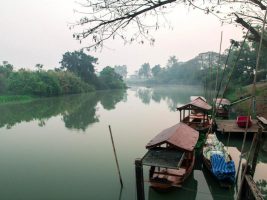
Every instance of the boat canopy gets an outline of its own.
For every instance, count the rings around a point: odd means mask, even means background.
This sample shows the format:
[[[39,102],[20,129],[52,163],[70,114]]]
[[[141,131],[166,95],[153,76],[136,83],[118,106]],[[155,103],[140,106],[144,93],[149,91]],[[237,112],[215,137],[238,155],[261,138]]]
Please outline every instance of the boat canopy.
[[[142,159],[142,164],[148,166],[153,166],[169,168],[176,169],[180,167],[183,161],[185,156],[185,152],[179,151],[181,150],[166,148],[157,147],[155,148],[149,149]]]
[[[170,145],[178,149],[180,149],[186,151],[193,151],[199,137],[199,132],[185,124],[181,122],[171,127],[166,129],[161,132],[146,145],[146,148],[150,149],[165,143]]]
[[[217,106],[220,102],[221,105],[230,105],[231,104],[229,100],[224,98],[216,98],[218,99],[213,99],[213,102],[217,103],[216,104]]]
[[[177,110],[181,111],[182,110],[192,110],[197,109],[201,110],[208,111],[212,109],[213,108],[200,97],[197,98],[189,103],[183,106],[177,108]]]

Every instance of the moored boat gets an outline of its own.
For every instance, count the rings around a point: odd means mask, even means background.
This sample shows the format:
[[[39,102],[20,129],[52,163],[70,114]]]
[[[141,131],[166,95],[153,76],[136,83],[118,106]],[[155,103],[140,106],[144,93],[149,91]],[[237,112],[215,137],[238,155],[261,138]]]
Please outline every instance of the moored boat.
[[[194,152],[194,148],[197,142],[199,135],[198,131],[195,130],[183,123],[179,123],[167,129],[166,129],[161,132],[145,146],[149,150],[142,160],[143,165],[147,165],[150,166],[149,176],[150,186],[153,188],[162,190],[174,187],[181,187],[183,183],[193,170],[195,158]]]
[[[209,129],[211,124],[211,121],[209,117],[209,113],[212,109],[212,107],[202,98],[204,97],[196,97],[193,101],[189,102],[189,103],[179,107],[177,107],[177,109],[180,113],[180,121],[199,131],[205,131]]]
[[[221,186],[229,186],[234,183],[235,179],[235,167],[234,162],[222,143],[218,140],[215,134],[211,133],[207,135],[207,138],[203,148],[203,160],[204,164],[211,172],[219,182]]]
[[[216,115],[217,117],[228,118],[229,116],[229,110],[230,104],[231,104],[229,100],[224,98],[216,98],[218,99],[213,99],[214,104],[215,102],[216,110]]]

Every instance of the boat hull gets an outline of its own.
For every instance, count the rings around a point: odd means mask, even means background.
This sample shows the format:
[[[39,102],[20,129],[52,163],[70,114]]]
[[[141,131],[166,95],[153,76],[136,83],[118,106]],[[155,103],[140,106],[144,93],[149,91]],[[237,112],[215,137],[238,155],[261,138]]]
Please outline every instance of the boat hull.
[[[170,169],[166,168],[154,169],[151,166],[150,173],[151,173],[149,181],[150,181],[150,187],[151,187],[157,190],[168,190],[172,188],[177,188],[182,187],[183,182],[189,177],[193,170],[195,161],[195,155],[193,152],[192,156],[193,155],[191,159],[189,160],[185,160],[185,162],[190,163],[186,168],[182,166],[181,168],[177,169]]]

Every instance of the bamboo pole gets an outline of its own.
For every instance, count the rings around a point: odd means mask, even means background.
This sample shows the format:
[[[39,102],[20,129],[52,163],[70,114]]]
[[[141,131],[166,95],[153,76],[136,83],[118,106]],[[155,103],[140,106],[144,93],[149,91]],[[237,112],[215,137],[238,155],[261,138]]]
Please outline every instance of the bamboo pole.
[[[265,30],[266,19],[267,13],[267,9],[265,12],[264,19],[261,32],[260,44],[259,45],[257,57],[255,70],[254,81],[253,80],[252,96],[254,97],[251,102],[251,107],[255,100],[256,88],[257,75],[259,63],[261,50],[262,45],[262,41]],[[237,196],[237,200],[241,199],[240,198],[240,195],[242,191],[242,186],[244,181],[244,177],[246,176],[242,176],[240,189],[239,190]],[[256,140],[256,133],[254,133],[254,136],[252,144],[253,144],[254,140]],[[245,167],[245,172],[247,171],[247,167],[248,163],[247,164]],[[248,121],[247,119],[246,129],[247,129]],[[248,155],[248,157],[247,161],[249,161],[249,157],[250,155]],[[250,149],[249,154],[250,154],[250,150],[251,151]]]
[[[113,138],[110,124],[109,126],[109,130],[112,143],[113,150],[115,158],[117,169],[119,176],[121,187],[123,187],[123,184],[121,175],[118,161],[115,147]]]

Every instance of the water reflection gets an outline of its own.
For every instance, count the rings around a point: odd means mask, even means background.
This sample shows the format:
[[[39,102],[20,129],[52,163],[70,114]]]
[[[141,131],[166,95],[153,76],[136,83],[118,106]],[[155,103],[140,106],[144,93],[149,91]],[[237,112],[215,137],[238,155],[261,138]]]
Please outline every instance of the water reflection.
[[[95,93],[91,93],[79,95],[72,95],[61,97],[52,98],[48,98],[37,100],[27,103],[16,104],[0,105],[0,128],[5,127],[8,129],[12,128],[15,125],[22,122],[28,122],[34,120],[38,120],[38,125],[42,127],[50,117],[61,115],[64,122],[66,128],[72,129],[76,129],[85,131],[89,125],[94,123],[99,122],[99,116],[97,113],[97,105],[99,101],[105,110],[110,110],[114,109],[116,104],[121,101],[127,99],[126,90],[115,90],[113,91],[106,91]]]
[[[177,105],[184,104],[190,101],[190,96],[196,96],[203,95],[201,87],[195,86],[184,86],[179,85],[175,86],[164,86],[150,88],[142,87],[136,88],[136,97],[140,98],[141,101],[145,104],[149,104],[153,101],[159,104],[162,100],[166,101],[167,104],[170,111],[176,111],[176,109]]]
[[[259,179],[261,180],[256,181],[256,185],[257,185],[261,192],[264,197],[265,200],[267,197],[267,181],[263,179]]]

